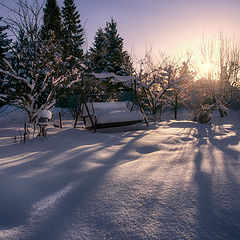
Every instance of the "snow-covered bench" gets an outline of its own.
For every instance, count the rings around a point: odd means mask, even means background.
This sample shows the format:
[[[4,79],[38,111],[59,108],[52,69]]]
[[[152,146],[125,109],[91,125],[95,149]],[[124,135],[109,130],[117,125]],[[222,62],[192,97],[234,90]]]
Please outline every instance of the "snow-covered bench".
[[[82,105],[81,117],[83,118],[85,125],[87,129],[94,129],[111,127],[120,126],[124,126],[142,122],[145,121],[147,124],[147,119],[143,113],[139,111],[131,111],[131,104],[124,102],[87,102]]]

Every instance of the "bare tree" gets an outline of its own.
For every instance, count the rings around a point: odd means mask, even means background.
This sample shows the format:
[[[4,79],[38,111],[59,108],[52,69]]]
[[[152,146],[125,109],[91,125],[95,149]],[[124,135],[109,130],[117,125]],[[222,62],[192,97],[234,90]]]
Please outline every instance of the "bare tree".
[[[173,108],[174,114],[174,118],[177,119],[178,111],[180,105],[186,106],[190,99],[190,88],[194,79],[195,75],[194,71],[190,69],[190,58],[188,58],[186,62],[183,62],[181,66],[177,67],[176,68],[174,79],[182,79],[182,81],[180,81],[174,84],[169,90],[166,95],[166,98],[169,105]]]
[[[189,63],[184,62],[180,68],[177,63],[171,65],[169,59],[165,57],[162,61],[159,67],[156,67],[151,58],[150,54],[147,54],[145,59],[142,61],[140,69],[137,75],[137,79],[138,89],[143,102],[147,108],[151,110],[152,117],[157,115],[155,114],[160,114],[160,121],[161,117],[162,108],[170,99],[174,101],[167,93],[173,92],[175,88],[175,92],[175,101],[177,100],[176,106],[176,112],[178,107],[179,101],[181,99],[176,99],[176,93],[178,98],[180,95],[180,87],[183,83],[188,81],[192,79],[193,77],[187,69],[187,64]],[[182,95],[185,90],[186,89],[182,89]]]
[[[206,43],[204,40],[201,50],[200,58],[203,64],[208,63],[209,67],[205,73],[206,74],[200,77],[209,83],[213,81],[215,83],[211,83],[211,85],[214,85],[214,88],[208,91],[212,98],[214,103],[219,101],[228,106],[234,98],[237,92],[239,95],[240,71],[240,50],[239,45],[229,38],[224,37],[221,31],[218,39],[213,39]],[[201,72],[201,68],[199,71]]]
[[[221,33],[220,37],[219,50],[219,91],[220,101],[221,101],[225,104],[229,104],[229,103],[233,97],[235,87],[239,87],[240,77],[240,50],[239,46],[229,39],[225,38],[224,38]]]

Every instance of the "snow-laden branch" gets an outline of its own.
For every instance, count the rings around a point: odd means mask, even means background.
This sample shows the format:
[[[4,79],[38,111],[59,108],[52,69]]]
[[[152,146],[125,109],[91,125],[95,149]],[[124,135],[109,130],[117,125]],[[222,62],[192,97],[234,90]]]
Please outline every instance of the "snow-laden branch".
[[[3,60],[7,67],[11,70],[14,75],[16,75],[16,73],[8,61],[4,58]]]
[[[2,69],[0,69],[0,73],[2,73],[9,76],[9,77],[13,77],[13,78],[26,84],[26,85],[29,89],[33,90],[34,86],[33,84],[30,84],[28,80],[19,76],[15,75],[15,74],[8,71],[6,71]]]
[[[7,97],[8,96],[4,94],[0,94],[0,100],[5,102]]]
[[[165,67],[159,67],[152,69],[148,72],[143,73],[143,70],[138,75],[136,83],[137,84],[137,88],[140,92],[142,94],[142,98],[145,104],[152,110],[152,115],[156,114],[159,109],[161,109],[162,106],[166,101],[168,91],[171,95],[173,90],[178,87],[182,87],[188,82],[193,79],[193,75],[191,75],[187,68],[185,62],[182,67],[173,66],[169,65]]]

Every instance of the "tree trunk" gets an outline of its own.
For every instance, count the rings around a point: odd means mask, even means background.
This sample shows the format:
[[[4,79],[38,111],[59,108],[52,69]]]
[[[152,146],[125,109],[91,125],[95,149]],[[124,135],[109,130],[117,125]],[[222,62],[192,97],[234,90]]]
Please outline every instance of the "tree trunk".
[[[178,96],[176,92],[175,99],[174,110],[174,114],[175,120],[177,120],[177,116],[178,106]]]

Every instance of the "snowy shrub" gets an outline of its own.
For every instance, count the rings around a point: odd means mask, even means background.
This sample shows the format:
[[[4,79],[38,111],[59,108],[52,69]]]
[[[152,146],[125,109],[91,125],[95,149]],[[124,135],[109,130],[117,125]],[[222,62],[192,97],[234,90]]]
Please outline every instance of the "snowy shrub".
[[[204,105],[199,109],[196,110],[196,109],[191,113],[189,117],[191,121],[195,121],[201,123],[207,123],[213,118],[212,111],[211,113],[213,106],[214,105],[206,105],[208,104]]]

